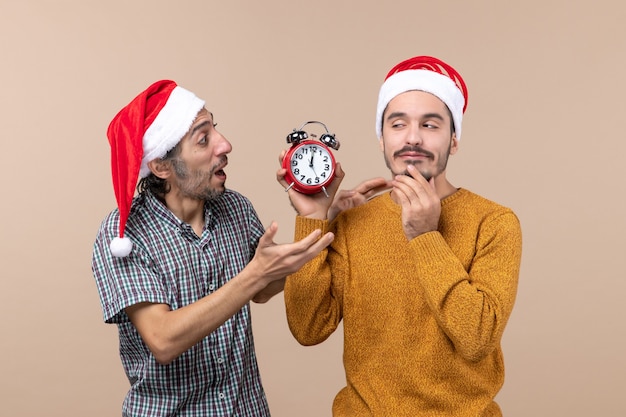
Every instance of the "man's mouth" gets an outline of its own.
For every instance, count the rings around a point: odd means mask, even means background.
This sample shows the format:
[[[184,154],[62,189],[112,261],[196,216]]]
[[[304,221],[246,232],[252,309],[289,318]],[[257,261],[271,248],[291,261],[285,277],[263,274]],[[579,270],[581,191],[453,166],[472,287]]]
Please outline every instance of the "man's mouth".
[[[221,178],[225,178],[226,176],[224,169],[227,166],[228,162],[226,158],[224,158],[219,165],[217,165],[213,171],[213,175],[214,175]]]
[[[223,168],[222,166],[222,168],[215,170],[213,175],[218,178],[222,179],[222,180],[226,178],[226,174]]]
[[[429,156],[423,154],[409,153],[402,153],[398,155],[399,158],[411,160],[422,160],[429,159]]]

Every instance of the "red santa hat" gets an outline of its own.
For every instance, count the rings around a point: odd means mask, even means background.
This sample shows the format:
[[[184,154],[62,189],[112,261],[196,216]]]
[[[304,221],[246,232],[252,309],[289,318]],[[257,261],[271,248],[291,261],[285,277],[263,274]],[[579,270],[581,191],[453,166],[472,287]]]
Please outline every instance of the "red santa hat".
[[[162,157],[177,144],[189,130],[198,113],[204,106],[205,102],[170,80],[162,80],[154,83],[136,97],[115,116],[108,127],[107,134],[111,149],[111,161],[113,185],[119,211],[119,236],[114,238],[110,245],[111,253],[117,257],[126,257],[132,251],[132,243],[123,233],[128,218],[138,179],[145,177],[150,173],[148,162]]]
[[[389,71],[379,92],[376,119],[376,133],[378,138],[382,138],[382,120],[384,111],[391,100],[399,94],[413,90],[420,90],[434,95],[444,102],[451,112],[457,139],[460,140],[463,114],[467,106],[468,92],[464,81],[458,72],[448,64],[436,58],[428,56],[417,56],[399,63]]]

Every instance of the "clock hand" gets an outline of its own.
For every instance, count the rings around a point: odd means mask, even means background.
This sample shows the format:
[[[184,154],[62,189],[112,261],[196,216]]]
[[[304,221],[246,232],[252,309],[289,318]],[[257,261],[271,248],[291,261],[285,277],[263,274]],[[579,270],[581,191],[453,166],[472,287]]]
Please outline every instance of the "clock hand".
[[[318,177],[318,176],[315,170],[313,162],[315,154],[315,152],[313,152],[311,156],[311,158],[309,162],[309,166],[313,172],[316,177]]]

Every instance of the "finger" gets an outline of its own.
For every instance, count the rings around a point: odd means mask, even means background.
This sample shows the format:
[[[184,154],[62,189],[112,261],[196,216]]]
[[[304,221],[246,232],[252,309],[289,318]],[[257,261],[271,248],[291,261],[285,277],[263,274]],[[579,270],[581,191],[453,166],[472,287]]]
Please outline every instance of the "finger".
[[[303,247],[307,247],[314,243],[317,239],[318,240],[321,234],[321,230],[320,229],[316,229],[310,233],[305,237],[301,239],[297,242],[296,243]]]
[[[335,171],[335,177],[328,186],[327,188],[327,192],[332,196],[336,195],[338,189],[339,189],[340,185],[344,178],[345,174],[341,168],[340,164],[338,163],[337,163]]]
[[[350,199],[358,193],[354,190],[341,190],[337,192],[335,199],[337,202],[341,202]]]
[[[328,232],[322,236],[312,245],[310,249],[311,249],[316,253],[317,253],[329,245],[331,244],[334,239],[334,235],[332,232]]]
[[[332,232],[328,232],[320,237],[313,240],[311,244],[301,251],[301,252],[312,258],[329,245],[334,239],[334,235]]]
[[[417,168],[415,165],[413,165],[409,164],[407,167],[407,171],[412,178],[420,183],[420,184],[424,185],[428,182],[427,181]]]
[[[417,182],[419,186],[415,190],[416,194],[422,198],[426,198],[427,195],[431,199],[436,196],[436,190],[434,186],[434,177],[432,177],[428,180],[426,180],[416,167],[410,164],[407,168],[413,179]]]
[[[428,182],[432,189],[433,193],[437,195],[437,192],[435,183],[435,179],[436,178],[432,177],[431,178]]]
[[[381,177],[367,180],[358,185],[354,190],[362,194],[365,194],[369,192],[380,187],[387,185],[387,180]]]
[[[385,183],[384,184],[373,188],[365,193],[364,195],[366,199],[370,199],[375,196],[381,193],[389,190],[393,188],[392,187],[391,182],[385,181]]]
[[[265,231],[263,235],[261,237],[259,241],[259,246],[271,246],[275,245],[274,238],[277,232],[278,226],[276,222],[272,221],[270,225]]]
[[[409,183],[409,181],[414,182],[409,178],[403,175],[401,175],[396,177],[392,183],[395,194],[398,198],[401,205],[406,204],[411,204],[411,200],[419,200],[417,195],[413,187]]]
[[[335,168],[335,176],[340,178],[343,179],[345,175],[345,173],[343,170],[340,162],[337,162]]]
[[[285,188],[289,185],[285,179],[285,176],[287,172],[287,170],[283,168],[280,169],[276,171],[276,176],[277,182],[283,186],[283,188]]]
[[[283,149],[279,155],[278,161],[280,166],[281,164],[282,166],[282,162],[287,152],[287,150]]]
[[[321,229],[316,229],[308,235],[298,241],[289,244],[291,247],[291,254],[298,254],[307,251],[310,247],[316,243],[319,238],[321,234]]]

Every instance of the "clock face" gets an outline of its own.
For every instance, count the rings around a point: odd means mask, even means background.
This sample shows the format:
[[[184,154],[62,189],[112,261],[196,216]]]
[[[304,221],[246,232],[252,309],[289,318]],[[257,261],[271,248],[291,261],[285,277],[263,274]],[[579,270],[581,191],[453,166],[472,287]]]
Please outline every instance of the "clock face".
[[[289,170],[294,181],[306,189],[313,191],[318,191],[325,185],[333,179],[335,163],[333,155],[328,148],[318,142],[310,141],[305,141],[295,146],[289,157]]]

